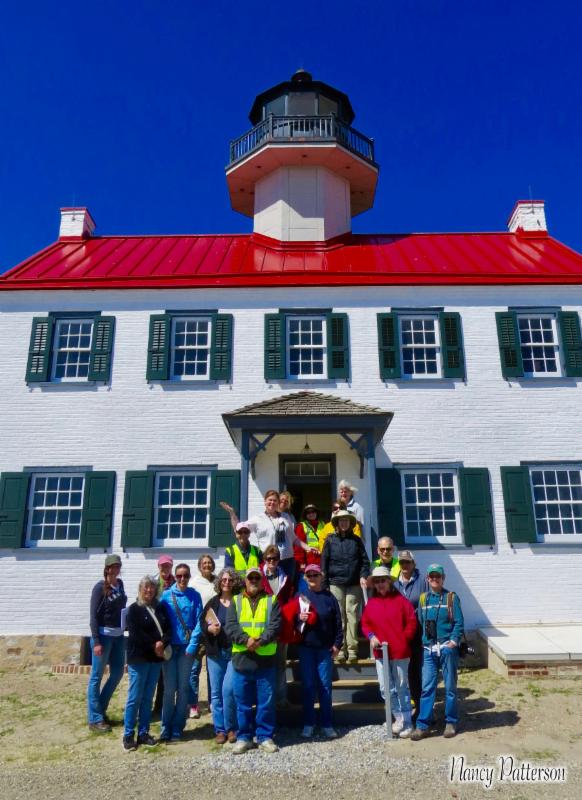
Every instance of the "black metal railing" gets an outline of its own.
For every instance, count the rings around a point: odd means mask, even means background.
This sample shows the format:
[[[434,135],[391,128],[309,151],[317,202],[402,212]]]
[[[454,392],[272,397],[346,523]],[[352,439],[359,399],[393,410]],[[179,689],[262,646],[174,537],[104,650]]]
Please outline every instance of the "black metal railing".
[[[229,167],[268,142],[296,142],[335,141],[367,161],[374,163],[374,142],[353,128],[340,121],[334,114],[324,116],[278,116],[270,115],[252,129],[235,140],[231,141]]]

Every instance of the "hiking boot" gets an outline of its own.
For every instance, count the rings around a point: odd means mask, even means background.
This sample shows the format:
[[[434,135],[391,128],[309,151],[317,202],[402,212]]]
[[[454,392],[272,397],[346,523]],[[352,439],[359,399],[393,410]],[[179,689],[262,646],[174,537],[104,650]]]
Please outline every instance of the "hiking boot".
[[[226,743],[227,739],[226,733],[220,732],[215,736],[215,743],[219,745],[222,745]]]
[[[413,734],[414,730],[411,726],[407,728],[403,728],[398,734],[399,738],[406,739],[411,738],[412,734]]]
[[[238,740],[232,749],[232,754],[240,754],[244,753],[249,750],[254,748],[254,743],[249,740]]]
[[[412,741],[418,741],[422,739],[427,738],[429,734],[428,730],[424,729],[416,728],[412,733],[410,737]]]
[[[335,658],[335,661],[339,663],[343,663],[347,660],[346,653],[342,651],[340,651]]]
[[[125,736],[125,734],[122,739],[122,747],[125,752],[136,751],[137,747],[134,735]]]
[[[307,739],[311,738],[313,735],[314,727],[309,725],[305,725],[301,733],[301,737]]]
[[[144,733],[137,736],[137,746],[154,746],[158,744],[158,740],[153,737],[148,733]]]
[[[444,738],[451,738],[455,737],[457,732],[456,727],[455,725],[451,723],[447,723],[445,727],[444,734]]]
[[[228,743],[234,744],[237,740],[237,736],[235,731],[231,730],[229,730],[227,734],[227,737]]]
[[[278,752],[279,748],[272,739],[266,739],[261,741],[258,746],[260,750],[270,754]]]
[[[324,727],[323,729],[322,727],[322,732],[325,738],[331,739],[335,739],[339,737],[337,733],[333,727]]]
[[[99,721],[101,722],[93,723],[89,724],[90,731],[98,733],[108,733],[112,730],[110,725],[104,721]]]
[[[192,719],[200,719],[200,715],[201,716],[198,704],[197,704],[190,706],[189,713],[189,718]]]

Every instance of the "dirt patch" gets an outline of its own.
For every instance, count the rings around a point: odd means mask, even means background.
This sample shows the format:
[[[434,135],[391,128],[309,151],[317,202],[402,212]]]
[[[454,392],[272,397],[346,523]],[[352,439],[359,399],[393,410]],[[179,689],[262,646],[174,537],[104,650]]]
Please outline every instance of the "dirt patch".
[[[376,796],[380,785],[413,789],[448,798],[483,796],[483,786],[450,784],[448,777],[451,755],[464,755],[467,764],[492,764],[499,755],[510,754],[516,759],[551,766],[569,766],[568,782],[558,785],[497,784],[487,795],[511,798],[540,797],[579,798],[582,785],[580,754],[582,750],[582,679],[506,680],[484,669],[462,673],[459,680],[462,712],[461,733],[451,741],[437,734],[417,744],[409,741],[384,742],[380,729],[356,731],[343,730],[339,741],[302,743],[296,731],[282,730],[279,738],[282,748],[278,755],[259,762],[253,780],[254,790],[273,794],[272,764],[285,774],[285,797],[303,797],[317,788],[320,798]],[[109,709],[115,725],[112,735],[90,734],[86,724],[86,677],[4,670],[0,674],[0,763],[4,795],[11,800],[92,799],[98,783],[100,800],[150,796],[169,791],[173,799],[229,795],[229,800],[248,799],[248,783],[241,781],[243,762],[212,743],[213,731],[208,713],[189,722],[183,743],[125,754],[121,747],[123,705],[128,687],[125,677]],[[442,697],[436,706],[437,731],[442,732]],[[159,733],[159,722],[155,722],[151,732]],[[242,766],[233,770],[230,763],[237,761]],[[325,768],[318,772],[318,759]]]

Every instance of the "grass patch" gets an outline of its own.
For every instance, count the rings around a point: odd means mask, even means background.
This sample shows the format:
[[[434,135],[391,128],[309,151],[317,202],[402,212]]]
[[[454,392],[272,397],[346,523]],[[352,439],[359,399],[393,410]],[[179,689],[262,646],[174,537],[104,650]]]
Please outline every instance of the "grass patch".
[[[559,757],[559,752],[551,749],[544,749],[540,750],[530,750],[521,752],[521,760],[530,760],[544,762],[555,760]]]

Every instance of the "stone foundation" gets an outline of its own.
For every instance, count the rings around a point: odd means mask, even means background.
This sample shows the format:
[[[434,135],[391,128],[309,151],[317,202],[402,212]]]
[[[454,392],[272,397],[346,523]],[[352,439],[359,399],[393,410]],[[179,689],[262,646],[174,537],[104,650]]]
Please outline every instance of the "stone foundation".
[[[48,671],[56,664],[66,666],[78,667],[80,663],[81,648],[84,637],[78,636],[46,635],[0,636],[0,669],[14,670],[33,669]]]

